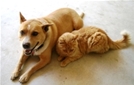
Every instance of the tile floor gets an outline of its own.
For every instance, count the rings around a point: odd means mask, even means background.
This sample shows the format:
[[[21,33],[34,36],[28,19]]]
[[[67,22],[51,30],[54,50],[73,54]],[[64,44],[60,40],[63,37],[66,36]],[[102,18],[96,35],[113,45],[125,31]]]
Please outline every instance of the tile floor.
[[[101,2],[97,1],[83,1],[85,0],[77,1],[62,1],[58,2],[57,0],[4,0],[1,4],[1,85],[20,85],[19,81],[18,83],[18,79],[15,81],[11,81],[10,78],[11,74],[17,63],[19,59],[20,51],[20,46],[18,37],[19,21],[19,11],[21,11],[24,16],[28,19],[41,17],[46,15],[59,8],[64,7],[69,7],[74,9],[79,12],[83,11],[85,14],[84,20],[85,26],[90,25],[96,26],[100,27],[106,31],[111,38],[115,40],[121,38],[120,32],[125,29],[129,31],[131,37],[131,41],[132,45],[124,49],[118,50],[113,50],[108,52],[104,54],[97,54],[91,53],[86,55],[82,58],[74,62],[69,64],[67,67],[63,68],[59,66],[59,62],[57,60],[57,55],[54,51],[53,53],[51,63],[40,70],[34,74],[32,76],[28,82],[22,85],[134,85],[134,29],[134,2],[132,1],[108,1],[110,2],[105,1]],[[39,61],[38,57],[31,57],[26,64],[22,72],[22,73],[37,62]]]

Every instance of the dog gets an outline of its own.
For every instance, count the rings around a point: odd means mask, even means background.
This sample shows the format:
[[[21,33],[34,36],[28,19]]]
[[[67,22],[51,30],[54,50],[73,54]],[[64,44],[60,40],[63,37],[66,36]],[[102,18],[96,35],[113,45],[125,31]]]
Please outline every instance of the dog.
[[[82,18],[84,14],[83,12],[81,15],[78,15],[76,11],[70,8],[60,8],[55,11],[44,17],[39,18],[35,19],[31,19],[27,20],[26,19],[20,12],[20,27],[19,36],[22,46],[22,53],[19,61],[16,67],[11,76],[11,80],[15,80],[19,76],[22,69],[21,69],[23,65],[29,56],[35,56],[35,55],[39,56],[40,61],[37,64],[30,68],[30,69],[20,76],[19,81],[20,83],[24,83],[28,81],[31,75],[37,71],[38,70],[42,68],[50,62],[51,58],[52,50],[54,47],[59,36],[66,32],[71,32],[71,31],[80,29],[83,25],[83,21]]]

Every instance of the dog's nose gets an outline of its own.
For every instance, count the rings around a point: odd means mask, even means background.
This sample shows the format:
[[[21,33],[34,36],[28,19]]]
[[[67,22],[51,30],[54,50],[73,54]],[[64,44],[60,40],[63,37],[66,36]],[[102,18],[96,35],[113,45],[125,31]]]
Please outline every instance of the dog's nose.
[[[23,48],[26,49],[30,48],[30,43],[25,43],[24,45],[23,43]]]

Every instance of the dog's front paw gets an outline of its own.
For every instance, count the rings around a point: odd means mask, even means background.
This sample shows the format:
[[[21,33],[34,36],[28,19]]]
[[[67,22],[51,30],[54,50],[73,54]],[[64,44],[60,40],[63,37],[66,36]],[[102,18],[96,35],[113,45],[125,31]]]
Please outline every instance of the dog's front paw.
[[[11,76],[11,80],[15,80],[20,74],[20,71],[16,71],[14,72],[13,72]]]
[[[29,80],[30,76],[26,73],[25,73],[20,77],[19,82],[21,83],[25,83]]]

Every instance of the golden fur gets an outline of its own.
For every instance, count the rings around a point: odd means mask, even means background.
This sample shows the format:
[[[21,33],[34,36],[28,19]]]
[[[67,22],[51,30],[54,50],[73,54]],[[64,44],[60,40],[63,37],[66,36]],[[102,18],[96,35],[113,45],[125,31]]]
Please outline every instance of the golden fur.
[[[123,39],[115,41],[112,41],[104,31],[99,28],[91,26],[87,27],[84,27],[78,30],[74,31],[71,33],[65,33],[61,36],[59,38],[57,44],[56,49],[59,55],[58,60],[61,61],[61,66],[65,66],[71,62],[72,61],[76,60],[80,58],[85,54],[91,52],[102,53],[106,52],[110,49],[119,49],[125,47],[129,44],[129,36],[126,31],[122,33]]]

